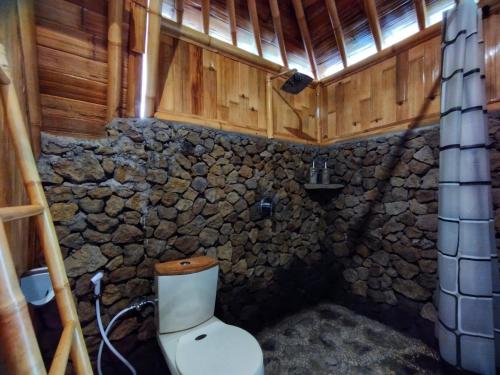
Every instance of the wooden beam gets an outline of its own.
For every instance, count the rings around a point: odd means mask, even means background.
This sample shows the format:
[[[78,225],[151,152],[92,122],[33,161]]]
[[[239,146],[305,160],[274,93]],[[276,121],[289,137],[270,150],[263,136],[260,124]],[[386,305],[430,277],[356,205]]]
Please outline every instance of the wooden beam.
[[[235,0],[227,0],[227,10],[229,17],[230,25],[230,29],[232,44],[237,47],[237,30],[236,17]]]
[[[150,0],[148,12],[149,16],[149,23],[147,32],[148,44],[146,53],[147,59],[147,78],[146,83],[145,114],[146,117],[151,117],[154,115],[156,102],[158,77],[159,53],[161,22],[161,10],[162,0]]]
[[[108,0],[108,71],[107,94],[107,112],[106,116],[108,121],[114,118],[120,116],[120,110],[122,75],[122,31],[124,4],[123,0]]]
[[[248,0],[248,8],[252,24],[253,32],[257,50],[259,56],[262,57],[263,55],[260,29],[258,16],[256,2],[255,0]]]
[[[218,52],[233,59],[240,61],[252,66],[274,73],[281,72],[287,69],[280,65],[239,48],[218,39],[209,36],[201,32],[195,30],[189,27],[180,25],[175,22],[165,18],[162,18],[162,31],[173,37],[211,50],[214,52]]]
[[[347,67],[347,57],[344,36],[336,5],[335,0],[325,0],[325,2],[333,29],[335,38],[339,52],[340,53],[344,68]]]
[[[58,345],[52,362],[50,368],[48,375],[61,375],[65,373],[67,367],[68,359],[73,339],[73,335],[75,330],[76,325],[74,321],[68,321],[65,325]]]
[[[442,26],[442,23],[437,23],[418,33],[414,34],[406,39],[383,50],[367,58],[340,71],[322,79],[320,84],[325,85],[330,84],[341,80],[350,75],[368,68],[387,59],[395,56],[400,53],[428,40],[440,35]]]
[[[0,209],[0,221],[6,222],[14,220],[18,220],[24,218],[34,216],[42,213],[45,207],[38,205],[26,205],[24,206],[2,207]]]
[[[415,7],[419,29],[419,30],[423,30],[426,28],[427,18],[427,12],[425,0],[414,0]]]
[[[40,97],[40,91],[38,71],[38,60],[36,32],[34,0],[18,0],[19,27],[20,29],[21,45],[23,54],[23,62],[26,85],[26,92],[32,147],[36,158],[40,155],[41,140],[40,135],[42,124],[42,115]]]
[[[377,11],[376,7],[375,0],[363,0],[364,8],[366,14],[368,19],[370,28],[373,36],[377,51],[382,51],[382,34],[381,30]]]
[[[313,75],[315,79],[318,79],[317,68],[316,59],[315,61],[314,53],[310,36],[309,31],[306,20],[303,7],[301,0],[293,0],[293,4],[298,24],[305,48],[310,64]]]
[[[175,0],[176,19],[176,21],[180,24],[182,24],[183,15],[184,11],[184,1],[182,0]]]
[[[285,42],[280,15],[279,6],[277,0],[269,0],[269,3],[273,20],[274,29],[278,40],[280,52],[283,63],[283,65],[287,67],[289,66],[285,44]]]
[[[202,0],[202,18],[203,28],[203,32],[208,35],[209,33],[209,28],[210,8],[210,0]]]

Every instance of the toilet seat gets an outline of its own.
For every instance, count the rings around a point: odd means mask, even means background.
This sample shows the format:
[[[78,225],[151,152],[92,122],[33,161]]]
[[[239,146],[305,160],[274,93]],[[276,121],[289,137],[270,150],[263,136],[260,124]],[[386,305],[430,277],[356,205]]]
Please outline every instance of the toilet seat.
[[[217,321],[206,326],[192,330],[179,338],[176,353],[176,365],[180,374],[185,375],[257,375],[264,374],[263,365],[263,357],[261,349],[255,338],[243,329]]]

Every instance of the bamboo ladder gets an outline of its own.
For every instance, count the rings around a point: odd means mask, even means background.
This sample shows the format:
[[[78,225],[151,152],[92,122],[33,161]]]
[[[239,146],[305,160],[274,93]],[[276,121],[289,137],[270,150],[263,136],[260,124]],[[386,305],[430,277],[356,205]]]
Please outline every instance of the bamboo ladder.
[[[37,232],[51,279],[60,316],[64,328],[49,371],[49,375],[65,374],[70,351],[73,366],[77,374],[87,375],[93,373],[63,261],[55,229],[31,148],[28,132],[7,61],[4,47],[0,43],[0,94],[5,110],[9,132],[14,146],[17,161],[31,205],[0,208],[0,347],[3,352],[5,371],[11,375],[32,374],[47,374],[34,331],[25,299],[20,288],[5,231],[4,222],[35,216]]]

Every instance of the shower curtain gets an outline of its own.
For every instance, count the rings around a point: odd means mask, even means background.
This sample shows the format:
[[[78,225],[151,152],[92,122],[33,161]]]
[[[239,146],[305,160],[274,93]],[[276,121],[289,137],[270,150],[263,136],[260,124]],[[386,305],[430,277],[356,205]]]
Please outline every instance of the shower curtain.
[[[443,23],[441,98],[438,249],[439,291],[438,301],[439,317],[436,328],[441,354],[444,360],[455,366],[482,374],[495,374],[495,367],[499,365],[500,355],[500,286],[491,193],[491,183],[489,153],[489,142],[486,107],[484,71],[484,51],[482,33],[481,11],[472,0],[461,0],[455,8],[444,15]]]

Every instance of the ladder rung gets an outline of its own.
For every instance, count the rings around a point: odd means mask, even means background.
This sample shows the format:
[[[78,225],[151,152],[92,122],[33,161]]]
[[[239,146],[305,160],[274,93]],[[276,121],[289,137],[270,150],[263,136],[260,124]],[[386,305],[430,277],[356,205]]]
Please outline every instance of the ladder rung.
[[[0,220],[4,222],[20,219],[33,216],[38,215],[42,213],[45,207],[38,205],[26,205],[22,206],[4,207],[0,208]]]
[[[75,329],[75,321],[68,321],[65,325],[52,362],[48,375],[64,375],[66,369],[70,351],[72,345],[74,329]]]

